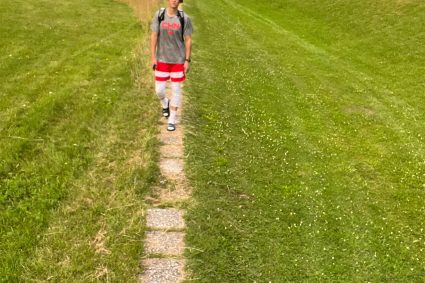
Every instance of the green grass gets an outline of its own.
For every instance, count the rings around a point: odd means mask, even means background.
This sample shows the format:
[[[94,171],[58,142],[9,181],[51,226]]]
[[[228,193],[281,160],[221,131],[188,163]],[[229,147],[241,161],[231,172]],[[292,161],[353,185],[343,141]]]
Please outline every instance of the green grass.
[[[12,282],[25,281],[85,282],[98,280],[127,282],[136,281],[142,249],[141,240],[144,234],[143,213],[144,209],[143,198],[157,174],[156,120],[156,99],[151,95],[152,87],[144,82],[143,77],[148,76],[143,52],[144,30],[127,5],[107,0],[81,1],[7,1],[0,2],[0,76],[2,81],[0,91],[0,281]]]
[[[425,255],[425,161],[425,103],[425,59],[424,3],[418,0],[406,1],[290,1],[219,0],[185,2],[185,9],[193,18],[197,32],[194,37],[193,66],[186,89],[189,102],[185,110],[185,119],[189,129],[186,137],[187,173],[194,190],[194,205],[189,210],[187,218],[189,228],[187,238],[189,265],[193,278],[201,282],[320,282],[324,281],[361,282],[423,282]]]

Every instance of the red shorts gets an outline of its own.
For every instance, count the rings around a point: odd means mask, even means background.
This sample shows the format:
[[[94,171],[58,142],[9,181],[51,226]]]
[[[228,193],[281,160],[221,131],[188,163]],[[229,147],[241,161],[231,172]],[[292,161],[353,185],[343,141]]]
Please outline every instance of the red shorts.
[[[171,79],[172,82],[181,82],[185,80],[184,65],[185,64],[171,64],[159,62],[157,62],[157,64],[155,72],[155,80],[158,81],[166,81],[170,79]]]

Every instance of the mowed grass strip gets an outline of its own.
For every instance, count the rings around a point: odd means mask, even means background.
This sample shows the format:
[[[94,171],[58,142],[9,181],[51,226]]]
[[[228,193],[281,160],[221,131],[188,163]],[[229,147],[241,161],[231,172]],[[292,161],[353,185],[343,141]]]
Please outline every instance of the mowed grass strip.
[[[221,0],[186,2],[186,12],[192,16],[198,31],[194,37],[193,69],[186,87],[189,101],[185,111],[188,132],[186,138],[187,174],[194,189],[194,205],[188,211],[188,248],[189,266],[193,277],[201,282],[324,282],[333,281],[422,282],[425,271],[425,208],[424,204],[425,188],[424,103],[424,31],[425,7],[422,1],[327,1],[288,1]]]
[[[12,282],[25,281],[85,282],[99,280],[107,280],[129,282],[137,280],[144,231],[143,216],[143,196],[157,176],[156,124],[157,119],[155,99],[149,94],[153,91],[150,85],[145,85],[146,65],[141,57],[145,55],[144,30],[129,7],[125,4],[107,0],[83,1],[19,1],[3,1],[0,5],[0,57],[0,75],[2,79],[0,94],[0,281]]]

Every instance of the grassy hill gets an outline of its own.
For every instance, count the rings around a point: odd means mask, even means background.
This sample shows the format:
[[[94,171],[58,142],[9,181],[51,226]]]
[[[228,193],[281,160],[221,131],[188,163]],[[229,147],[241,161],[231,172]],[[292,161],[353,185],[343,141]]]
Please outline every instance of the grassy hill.
[[[52,280],[56,282],[108,280],[129,282],[136,279],[142,246],[140,241],[143,236],[143,195],[156,175],[156,102],[150,86],[136,84],[144,74],[140,54],[135,48],[141,42],[144,31],[127,5],[107,0],[81,1],[11,1],[7,0],[0,3],[0,78],[0,281],[13,282],[27,282]]]
[[[316,282],[331,281],[422,282],[425,271],[425,207],[423,202],[425,195],[425,103],[425,30],[425,3],[419,0],[403,1],[294,1],[215,0],[186,2],[185,10],[193,17],[196,29],[192,70],[187,87],[189,100],[185,113],[189,129],[186,140],[187,170],[194,192],[194,203],[188,215],[189,231],[188,239],[190,266],[194,278],[201,282]]]
[[[188,262],[192,277],[202,282],[370,281],[391,282],[421,282],[425,273],[425,205],[425,148],[424,144],[425,52],[425,4],[419,0],[364,1],[219,0],[185,2],[185,11],[192,16],[196,28],[192,69],[185,88],[189,104],[185,107],[187,173],[194,191],[193,204],[188,207]],[[126,5],[107,0],[79,1],[5,1],[0,2],[0,190],[0,282],[136,281],[142,251],[144,196],[157,174],[157,101],[144,66],[148,54],[140,54],[145,32]]]

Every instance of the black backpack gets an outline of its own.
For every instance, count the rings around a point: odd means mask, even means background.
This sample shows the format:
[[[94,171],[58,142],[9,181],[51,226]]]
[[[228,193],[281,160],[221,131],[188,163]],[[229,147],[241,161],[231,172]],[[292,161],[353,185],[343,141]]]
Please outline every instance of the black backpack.
[[[177,10],[177,17],[178,17],[181,24],[181,27],[182,41],[184,41],[184,27],[185,23],[184,18],[184,12],[181,10]],[[162,21],[164,20],[165,16],[166,9],[165,8],[161,8],[158,13],[158,17],[159,27],[160,27]],[[159,31],[158,33],[158,38],[159,36]]]

